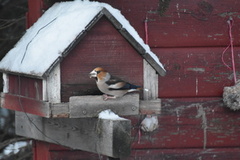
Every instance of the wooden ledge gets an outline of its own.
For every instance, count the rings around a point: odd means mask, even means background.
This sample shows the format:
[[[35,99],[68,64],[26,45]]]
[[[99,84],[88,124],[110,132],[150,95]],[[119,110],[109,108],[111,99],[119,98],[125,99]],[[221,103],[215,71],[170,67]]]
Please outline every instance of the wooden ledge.
[[[70,97],[69,104],[69,116],[70,118],[91,117],[97,117],[100,112],[107,109],[110,109],[115,113],[122,116],[131,115],[138,115],[139,113],[139,94],[129,94],[121,98],[115,99],[110,99],[106,101],[103,100],[102,96],[82,96]]]
[[[69,102],[65,103],[59,103],[57,104],[38,100],[22,96],[5,93],[1,93],[1,107],[12,110],[24,112],[48,118],[78,118],[97,117],[100,112],[107,109],[111,109],[112,111],[120,116],[125,116],[143,114],[160,114],[161,108],[161,103],[160,99],[152,100],[145,101],[139,100],[139,94],[133,93],[135,94],[128,94],[122,98],[112,99],[105,101],[102,98],[102,96],[78,96],[70,97]]]

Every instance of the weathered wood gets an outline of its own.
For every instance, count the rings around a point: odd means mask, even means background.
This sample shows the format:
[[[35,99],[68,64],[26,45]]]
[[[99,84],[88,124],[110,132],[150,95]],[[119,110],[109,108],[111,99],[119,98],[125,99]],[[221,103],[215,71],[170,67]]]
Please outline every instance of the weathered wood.
[[[51,117],[54,118],[69,118],[69,103],[55,103],[51,104]],[[76,117],[79,118],[81,117]]]
[[[158,97],[158,74],[157,76],[156,72],[146,60],[143,60],[144,71],[143,74],[144,79],[143,96],[144,100],[146,100],[157,99]]]
[[[8,93],[9,91],[9,78],[7,73],[3,73],[3,93]]]
[[[53,143],[58,144],[69,147],[73,149],[78,149],[105,155],[116,158],[121,157],[125,157],[130,155],[131,145],[131,138],[130,140],[131,132],[131,121],[123,118],[114,120],[108,119],[89,118],[73,119],[60,118],[56,119],[43,118],[41,117],[29,114],[25,114],[20,112],[16,112],[16,133],[19,135]]]
[[[46,82],[46,87],[45,85],[46,89],[44,90],[46,90],[47,100],[52,103],[60,103],[61,101],[61,81],[60,76],[61,78],[60,73],[60,64],[57,64],[51,72],[49,76],[47,77]]]
[[[140,102],[140,114],[148,114],[146,115],[153,114],[160,114],[161,112],[161,99],[153,99],[155,100],[141,101]]]
[[[47,102],[42,101],[26,97],[12,94],[5,93],[1,93],[1,107],[12,110],[18,111],[25,112],[37,115],[44,117],[51,117],[51,113],[50,104]]]
[[[102,96],[82,96],[70,97],[69,104],[69,112],[70,118],[91,117],[97,117],[100,112],[107,109],[110,109],[115,113],[122,116],[131,115],[138,115],[139,113],[139,94],[128,94],[123,97],[116,99],[112,99],[105,101],[104,101]]]

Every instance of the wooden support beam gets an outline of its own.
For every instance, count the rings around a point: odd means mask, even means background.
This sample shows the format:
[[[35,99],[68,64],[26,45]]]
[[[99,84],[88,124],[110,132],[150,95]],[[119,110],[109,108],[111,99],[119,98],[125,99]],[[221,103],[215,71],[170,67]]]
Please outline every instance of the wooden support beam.
[[[113,120],[109,119],[87,118],[74,119],[64,118],[45,118],[38,116],[30,114],[26,114],[21,112],[16,112],[16,134],[27,137],[60,145],[68,147],[75,149],[92,152],[105,155],[111,157],[118,158],[125,157],[130,155],[131,147],[131,121],[123,118]]]
[[[26,97],[7,93],[1,93],[1,107],[12,110],[24,112],[48,118],[80,118],[93,117],[97,117],[100,112],[107,109],[111,109],[115,113],[121,116],[135,115],[142,114],[159,114],[161,109],[161,103],[160,99],[151,100],[145,101],[139,101],[139,94],[130,94],[118,99],[112,99],[107,101],[103,101],[102,96],[81,96],[71,97],[69,103],[52,103],[41,101]]]

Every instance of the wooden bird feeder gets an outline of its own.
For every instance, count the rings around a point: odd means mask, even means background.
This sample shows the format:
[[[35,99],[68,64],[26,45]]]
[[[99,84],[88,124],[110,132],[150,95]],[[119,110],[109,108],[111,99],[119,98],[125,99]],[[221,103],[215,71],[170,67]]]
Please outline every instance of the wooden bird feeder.
[[[160,113],[160,101],[158,98],[158,75],[165,75],[165,71],[158,59],[143,42],[134,29],[118,10],[114,9],[110,6],[102,3],[73,1],[75,2],[67,2],[57,3],[47,10],[27,32],[11,51],[10,50],[0,63],[0,69],[3,73],[4,85],[4,90],[1,96],[1,107],[17,111],[16,114],[16,131],[18,135],[58,144],[72,148],[106,155],[112,157],[124,157],[130,155],[131,133],[131,121],[127,119],[113,120],[96,118],[100,112],[109,109],[121,116],[156,113]],[[106,101],[103,100],[93,80],[89,78],[88,73],[94,68],[99,66],[107,69],[110,73],[134,84],[141,85],[149,90],[144,92],[140,101],[139,94],[130,94],[118,99]]]

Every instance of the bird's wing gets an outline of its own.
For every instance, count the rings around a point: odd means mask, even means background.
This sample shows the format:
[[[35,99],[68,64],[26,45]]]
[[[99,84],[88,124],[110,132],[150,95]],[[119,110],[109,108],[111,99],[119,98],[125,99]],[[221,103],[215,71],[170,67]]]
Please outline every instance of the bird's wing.
[[[125,86],[126,82],[116,77],[111,76],[111,77],[107,82],[106,80],[106,84],[107,84],[109,89],[120,89]]]
[[[112,76],[106,83],[108,84],[108,88],[111,90],[123,90],[136,89],[141,87],[139,86],[137,86],[124,81],[116,77],[114,77]]]

